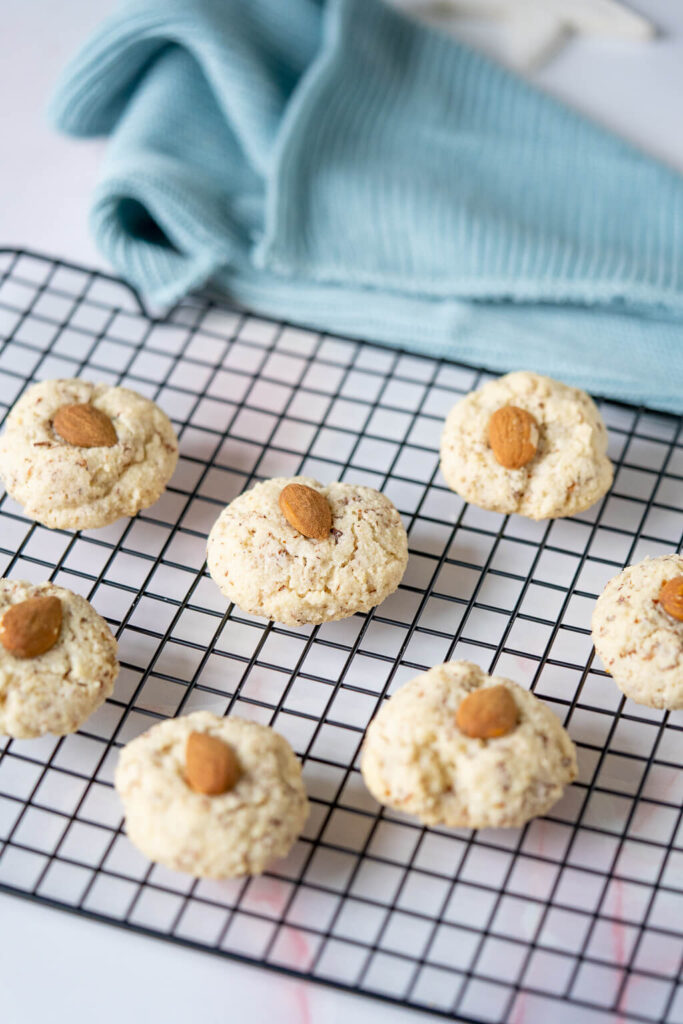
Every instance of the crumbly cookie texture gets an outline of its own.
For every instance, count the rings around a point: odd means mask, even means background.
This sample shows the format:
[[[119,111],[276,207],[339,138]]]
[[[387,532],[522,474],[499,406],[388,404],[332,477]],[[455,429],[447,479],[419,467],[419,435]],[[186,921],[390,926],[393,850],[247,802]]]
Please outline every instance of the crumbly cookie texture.
[[[22,505],[27,515],[50,528],[87,529],[104,526],[123,516],[131,516],[154,503],[161,495],[176,466],[178,455],[178,443],[170,420],[156,404],[129,389],[107,386],[77,379],[45,381],[34,385],[21,397],[8,416],[4,434],[0,439],[0,474],[10,495]],[[110,417],[117,435],[117,443],[110,447],[80,447],[70,444],[53,429],[53,417],[62,406],[90,403]]]
[[[407,683],[386,703],[368,727],[361,755],[361,770],[368,789],[380,803],[416,816],[425,824],[475,828],[520,826],[530,819],[546,813],[577,774],[576,752],[572,741],[552,712],[531,693],[505,678],[487,676],[476,664],[462,661],[441,664]],[[462,733],[455,724],[458,707],[466,695],[481,687],[506,686],[518,707],[518,724],[510,733],[491,739],[472,739]]]
[[[447,417],[441,440],[441,470],[449,486],[467,501],[486,509],[506,514],[515,513],[536,519],[570,516],[591,506],[606,493],[612,482],[612,465],[606,454],[608,441],[606,427],[592,399],[583,391],[528,371],[518,371],[489,382],[457,403]],[[505,469],[496,459],[489,443],[488,426],[492,414],[505,405],[515,406],[531,414],[538,425],[538,446],[534,458],[519,469]]]
[[[592,617],[592,635],[596,651],[619,688],[635,702],[657,708],[676,709],[683,708],[683,623],[670,616],[662,607],[658,599],[663,583],[683,575],[683,555],[671,554],[648,559],[626,568],[609,581],[596,603]]]
[[[0,582],[0,618],[12,605],[37,597],[55,596],[61,601],[63,617],[59,639],[48,651],[33,658],[17,658],[0,645],[0,732],[16,738],[32,738],[49,732],[58,735],[72,733],[111,695],[118,672],[117,643],[106,622],[84,598],[64,588],[49,583],[35,584],[3,578]]]
[[[222,878],[262,873],[273,859],[286,855],[303,829],[309,810],[299,762],[287,741],[267,726],[237,718],[221,718],[208,712],[196,712],[190,715],[160,722],[122,748],[115,774],[115,785],[125,808],[127,836],[149,859],[198,877]],[[185,779],[185,758],[188,736],[194,732],[207,733],[232,746],[242,771],[233,789],[213,797],[193,790]]]
[[[408,555],[407,535],[399,514],[389,498],[372,488],[342,483],[323,485],[308,477],[268,479],[241,495],[225,508],[211,530],[208,542],[208,568],[213,579],[227,597],[245,611],[290,625],[314,624],[348,617],[357,612],[367,612],[396,590],[405,571]],[[326,497],[332,511],[332,528],[325,540],[306,537],[288,523],[277,502],[282,489],[291,483],[312,487]]]

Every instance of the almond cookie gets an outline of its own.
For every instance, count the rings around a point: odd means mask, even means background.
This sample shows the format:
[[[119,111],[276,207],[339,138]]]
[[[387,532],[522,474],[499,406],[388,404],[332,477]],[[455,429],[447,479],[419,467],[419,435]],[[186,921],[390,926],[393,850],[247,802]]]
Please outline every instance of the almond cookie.
[[[489,382],[466,396],[453,407],[447,418],[441,439],[441,471],[448,485],[470,503],[504,514],[516,513],[536,520],[570,516],[591,506],[606,493],[612,482],[612,465],[606,454],[608,441],[606,427],[592,399],[583,391],[528,371],[518,371]]]
[[[162,721],[123,747],[115,772],[115,785],[124,805],[127,833],[132,843],[152,860],[198,877],[221,878],[259,874],[275,859],[286,855],[303,829],[309,809],[298,759],[285,739],[267,726],[237,718],[221,718],[208,712],[196,712],[184,717]]]
[[[21,581],[2,579],[0,583],[0,732],[16,738],[32,738],[49,732],[58,735],[72,733],[111,695],[118,672],[117,643],[105,621],[84,598],[64,588],[48,583],[35,585]]]
[[[241,495],[225,508],[211,530],[208,542],[208,565],[210,574],[223,593],[244,611],[289,625],[313,624],[339,619],[370,610],[397,589],[405,570],[408,556],[407,535],[399,514],[389,498],[372,488],[342,483],[323,485],[308,477],[268,479]]]
[[[488,676],[475,664],[463,661],[442,664],[408,682],[384,705],[368,727],[361,754],[361,770],[368,789],[380,803],[418,817],[424,824],[476,828],[521,826],[531,818],[545,814],[577,775],[576,751],[571,740],[553,713],[533,694],[505,678]]]
[[[609,581],[596,603],[592,617],[592,636],[596,651],[619,688],[635,702],[655,708],[683,709],[683,555],[671,554],[655,558],[650,558],[626,568]]]
[[[27,515],[48,527],[78,530],[104,526],[123,516],[131,516],[154,503],[161,496],[179,458],[177,441],[171,422],[156,404],[131,390],[74,379],[43,381],[28,389],[8,415],[5,432],[0,441],[0,474],[10,495],[22,506]]]

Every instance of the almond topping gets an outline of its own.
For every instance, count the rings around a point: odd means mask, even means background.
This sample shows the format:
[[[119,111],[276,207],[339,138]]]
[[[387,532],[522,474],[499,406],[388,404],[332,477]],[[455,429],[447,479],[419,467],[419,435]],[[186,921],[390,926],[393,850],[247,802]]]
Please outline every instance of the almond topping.
[[[499,464],[508,469],[520,469],[534,458],[537,450],[539,437],[538,425],[534,417],[526,410],[510,405],[496,410],[490,418],[488,426],[489,441],[494,455]]]
[[[53,647],[60,635],[63,614],[61,600],[55,596],[39,596],[20,602],[9,607],[0,620],[0,641],[6,650],[18,658],[26,659],[35,657],[44,653]]]
[[[516,727],[518,720],[518,710],[516,702],[508,688],[502,685],[497,685],[476,690],[466,696],[459,705],[456,715],[456,723],[461,732],[472,738],[488,739],[502,736],[510,732]]]
[[[187,782],[193,790],[208,795],[220,795],[232,789],[239,779],[241,772],[238,760],[231,746],[220,739],[206,733],[192,732],[187,739],[185,773]]]
[[[663,584],[658,597],[659,602],[663,608],[670,616],[678,621],[683,622],[683,576],[679,576]]]
[[[109,417],[103,412],[89,403],[79,404],[66,405],[58,409],[53,419],[53,427],[56,433],[70,444],[79,447],[113,447],[118,441],[116,431]]]
[[[332,525],[332,518],[330,506],[326,498],[319,492],[305,485],[292,483],[285,486],[279,496],[279,506],[287,521],[299,532],[308,538],[323,539],[328,538]]]

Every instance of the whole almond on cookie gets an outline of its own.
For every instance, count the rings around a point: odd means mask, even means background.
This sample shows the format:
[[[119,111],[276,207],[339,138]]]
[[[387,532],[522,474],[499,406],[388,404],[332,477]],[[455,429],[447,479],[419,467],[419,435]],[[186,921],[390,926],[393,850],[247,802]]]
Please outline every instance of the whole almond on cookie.
[[[510,405],[497,409],[490,418],[488,426],[489,441],[494,455],[499,464],[508,469],[520,469],[534,458],[537,450],[539,433],[536,420],[530,413],[523,409]]]
[[[63,613],[60,599],[55,596],[39,596],[20,602],[9,607],[0,620],[0,641],[7,651],[16,657],[24,659],[36,657],[51,649],[57,641],[61,630]]]
[[[468,694],[459,705],[456,715],[456,723],[461,732],[472,738],[488,739],[502,736],[510,732],[516,727],[518,720],[518,707],[508,688],[502,685],[497,685],[476,690]]]
[[[658,600],[662,607],[670,616],[678,621],[683,622],[683,576],[679,576],[663,584],[658,596]]]
[[[285,486],[279,494],[279,506],[287,521],[299,532],[307,537],[317,539],[324,539],[329,536],[332,524],[331,510],[327,499],[319,492],[305,485],[293,483]]]
[[[233,749],[222,740],[206,733],[192,732],[187,739],[185,773],[186,779],[191,788],[200,793],[207,795],[220,795],[233,788],[241,774],[239,763]]]
[[[53,427],[56,433],[69,443],[77,447],[113,447],[118,441],[116,431],[109,417],[103,412],[89,403],[78,404],[66,405],[58,409],[53,419]]]

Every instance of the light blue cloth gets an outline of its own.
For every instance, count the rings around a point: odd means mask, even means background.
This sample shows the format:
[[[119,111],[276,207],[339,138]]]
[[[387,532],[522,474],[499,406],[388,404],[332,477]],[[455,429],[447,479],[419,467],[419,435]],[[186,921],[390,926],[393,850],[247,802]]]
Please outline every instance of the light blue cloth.
[[[251,309],[298,323],[504,370],[528,367],[600,393],[670,411],[683,412],[683,179],[476,53],[409,20],[374,0],[135,0],[106,22],[68,68],[52,105],[58,127],[76,135],[110,134],[111,143],[92,211],[93,230],[103,252],[154,304],[171,304],[189,290],[208,285]]]

